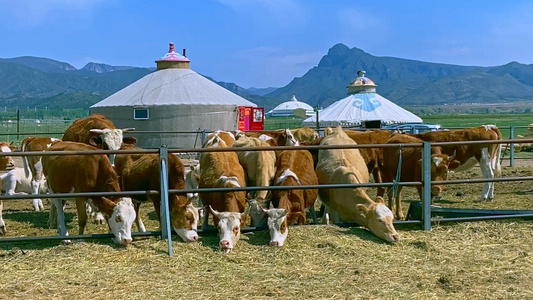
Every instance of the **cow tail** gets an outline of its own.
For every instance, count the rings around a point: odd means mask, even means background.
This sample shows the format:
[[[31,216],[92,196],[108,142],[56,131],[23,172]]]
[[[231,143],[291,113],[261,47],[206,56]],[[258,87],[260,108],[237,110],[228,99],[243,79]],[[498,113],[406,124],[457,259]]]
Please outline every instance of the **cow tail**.
[[[491,154],[492,161],[491,163],[494,171],[494,175],[497,177],[501,177],[501,158],[502,144],[493,144],[494,148],[495,148]],[[491,128],[497,135],[498,139],[498,140],[502,140],[502,135],[500,130],[495,126]]]
[[[29,168],[28,156],[22,156],[23,165],[24,173],[26,177],[26,178],[30,178],[32,176],[30,166]],[[22,141],[21,148],[21,152],[25,152],[26,150],[27,145],[30,140],[31,139],[26,138]]]

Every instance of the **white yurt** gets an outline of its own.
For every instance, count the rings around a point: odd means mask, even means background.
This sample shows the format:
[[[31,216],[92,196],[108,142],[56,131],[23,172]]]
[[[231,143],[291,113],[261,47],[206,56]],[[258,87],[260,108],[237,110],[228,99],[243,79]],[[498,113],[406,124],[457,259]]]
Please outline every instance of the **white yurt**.
[[[335,102],[326,108],[319,112],[319,124],[321,127],[346,126],[356,126],[371,122],[373,123],[381,121],[382,124],[401,123],[421,123],[422,119],[385,98],[376,93],[376,84],[370,79],[365,76],[365,71],[359,71],[358,76],[348,87],[348,96]],[[305,119],[302,126],[316,127],[316,117],[315,116]]]
[[[314,111],[313,107],[306,103],[298,100],[294,94],[290,100],[282,103],[277,106],[265,114],[266,117],[288,117],[293,116],[296,109],[304,109],[307,117],[314,115]]]
[[[114,122],[116,128],[135,128],[133,134],[138,140],[137,146],[146,147],[158,147],[162,145],[166,145],[172,148],[189,148],[201,146],[201,135],[194,133],[184,133],[202,130],[236,130],[238,125],[238,106],[247,106],[256,107],[255,104],[231,92],[202,76],[189,68],[190,61],[185,55],[185,49],[182,55],[175,52],[173,43],[170,43],[169,53],[156,62],[157,70],[90,107],[90,113],[101,113]]]

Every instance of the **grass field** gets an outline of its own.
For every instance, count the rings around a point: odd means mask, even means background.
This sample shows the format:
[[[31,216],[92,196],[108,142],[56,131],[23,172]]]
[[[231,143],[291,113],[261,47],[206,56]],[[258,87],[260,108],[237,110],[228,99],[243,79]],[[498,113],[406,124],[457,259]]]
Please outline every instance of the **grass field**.
[[[401,239],[396,245],[383,242],[364,229],[309,225],[291,228],[285,246],[279,249],[268,246],[269,234],[265,231],[255,232],[239,242],[233,252],[227,255],[218,250],[218,237],[211,235],[204,236],[198,244],[173,243],[174,255],[171,259],[166,253],[166,242],[153,238],[137,238],[129,248],[116,247],[108,240],[78,242],[68,245],[52,242],[0,244],[0,283],[1,299],[60,299],[74,296],[80,299],[156,299],[167,298],[212,299],[216,298],[253,299],[414,299],[528,299],[533,297],[532,266],[533,222],[520,220],[503,220],[471,223],[435,224],[432,231],[424,232],[417,226],[409,225],[397,226]],[[533,209],[532,193],[533,181],[496,184],[496,199],[492,202],[478,202],[482,184],[468,185],[448,185],[436,205],[451,207]],[[47,212],[31,212],[29,200],[5,202],[5,220],[8,227],[7,237],[55,235],[55,230],[47,228]],[[151,205],[142,205],[143,219],[148,230],[157,230],[158,223]],[[533,175],[533,167],[529,166],[511,168],[503,166],[504,177]],[[73,203],[69,202],[66,215],[71,234],[77,233],[77,220]],[[481,178],[479,167],[467,172],[452,174],[450,179]],[[418,197],[414,188],[404,188],[404,209]],[[87,233],[105,233],[108,229],[104,225],[88,224]],[[372,198],[376,191],[368,190]]]

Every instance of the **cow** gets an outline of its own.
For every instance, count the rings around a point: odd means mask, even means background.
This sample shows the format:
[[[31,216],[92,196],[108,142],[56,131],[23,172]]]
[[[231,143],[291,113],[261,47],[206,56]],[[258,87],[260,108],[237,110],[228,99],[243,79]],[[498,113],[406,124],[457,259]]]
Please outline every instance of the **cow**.
[[[241,132],[240,135],[244,134],[245,136],[252,137],[256,137],[268,142],[269,144],[279,146],[298,146],[299,142],[295,138],[290,129],[282,129],[273,131],[251,132]],[[269,142],[271,139],[276,143]]]
[[[215,226],[218,227],[220,240],[219,244],[221,249],[227,253],[231,251],[240,238],[240,227],[245,224],[247,211],[245,211],[246,199],[244,191],[235,191],[231,192],[220,192],[200,193],[200,199],[204,205],[209,206],[209,211],[213,216]],[[200,159],[200,174],[199,188],[224,188],[245,187],[245,175],[242,167],[235,152],[202,152]],[[225,142],[217,135],[215,134],[211,148],[219,148],[226,147]],[[203,228],[207,228],[207,222],[204,221]],[[210,216],[207,211],[205,220]]]
[[[159,190],[160,186],[160,159],[158,154],[144,154],[140,155],[134,154],[118,154],[116,158],[117,166],[116,164],[117,173],[120,174],[121,189],[125,191],[150,190]],[[198,210],[191,204],[192,198],[188,198],[186,194],[182,193],[169,195],[169,208],[172,214],[172,226],[181,239],[186,242],[198,242],[197,226],[199,218]],[[173,154],[168,154],[168,181],[169,189],[185,189],[184,167],[179,158]],[[136,217],[135,221],[139,232],[147,232],[139,213],[141,203],[147,202],[148,198],[152,201],[157,217],[161,222],[160,211],[160,198],[158,197],[143,195],[136,195],[132,197],[134,202]]]
[[[384,182],[402,181],[405,182],[418,182],[422,181],[422,157],[420,148],[409,147],[401,148],[383,148],[383,164],[381,168]],[[454,160],[454,156],[450,156],[443,154],[440,146],[433,146],[431,149],[431,181],[442,181],[447,179],[448,170],[451,170],[459,166],[459,161]],[[404,219],[401,203],[401,194],[402,186],[398,186],[396,195],[392,195],[393,187],[388,187],[387,192],[390,210],[394,211],[397,219]],[[387,144],[409,144],[422,143],[423,141],[419,139],[405,134],[400,133],[392,136],[387,142]],[[432,185],[431,190],[431,203],[433,203],[433,199],[441,193],[444,187],[441,185]],[[417,186],[417,188],[421,200],[422,198],[422,186]],[[400,172],[398,175],[398,168],[400,168]],[[399,165],[401,157],[401,167]]]
[[[10,195],[27,195],[32,193],[32,177],[26,177],[25,169],[21,168],[15,168],[0,176],[0,181],[2,188],[3,194],[7,196]],[[44,194],[48,192],[46,185],[46,181],[43,176],[42,182],[39,184],[40,190],[39,188],[38,193]],[[2,226],[3,228],[3,235],[6,231],[5,225],[2,219],[2,210],[0,207],[0,233],[2,233]],[[41,210],[42,208],[42,201],[41,203]]]
[[[319,189],[319,196],[322,202],[327,205],[332,214],[332,221],[337,222],[341,221],[348,222],[355,222],[367,228],[380,238],[390,242],[395,242],[399,240],[399,235],[394,228],[393,223],[393,216],[391,210],[386,206],[382,197],[377,197],[376,201],[371,200],[363,188],[333,188],[331,189]],[[316,171],[318,178],[320,184],[357,184],[369,182],[369,173],[365,162],[358,149],[324,149],[319,151],[318,160]],[[333,133],[325,137],[320,145],[358,145],[339,127],[333,130]]]
[[[283,246],[285,240],[288,234],[288,226],[297,221],[300,225],[305,224],[306,214],[306,209],[313,206],[318,196],[318,189],[295,189],[293,190],[275,190],[272,194],[272,202],[275,208],[269,209],[262,209],[266,216],[271,238],[270,243],[271,246]],[[305,150],[287,150],[282,152],[276,163],[276,173],[274,179],[274,185],[280,186],[318,185],[318,179],[313,167],[313,158],[309,151]]]
[[[360,131],[350,130],[343,130],[354,142],[361,145],[366,144],[384,144],[391,138],[391,131],[377,129],[375,130]],[[381,169],[383,158],[383,148],[360,148],[359,151],[367,166],[369,173],[371,173],[376,183],[382,183],[381,174]],[[319,138],[312,142],[301,144],[308,146],[316,146],[320,144],[324,138]],[[318,162],[318,150],[314,149],[310,151],[314,157],[315,167]],[[378,187],[377,195],[382,197],[385,193],[385,188]]]
[[[456,154],[455,158],[462,164],[453,171],[457,172],[466,171],[479,163],[483,176],[488,179],[501,176],[501,164],[500,160],[501,152],[501,144],[495,144],[488,143],[484,144],[454,145],[442,145],[442,152],[450,156]],[[500,130],[494,125],[485,125],[478,127],[445,131],[432,131],[411,135],[424,141],[433,142],[451,142],[493,140],[502,140],[502,136]],[[488,201],[494,199],[494,182],[485,182],[480,201]]]
[[[4,170],[14,168],[15,166],[14,160],[13,160],[11,156],[0,156],[0,170]],[[11,144],[7,142],[0,142],[0,152],[2,152],[6,153],[11,152],[15,150],[15,147]],[[5,222],[4,222],[2,217],[3,207],[3,202],[4,201],[0,200],[0,234],[5,234],[6,232]]]
[[[353,130],[344,130],[347,135],[359,145],[368,144],[385,144],[391,137],[391,132],[387,130],[376,129],[374,130],[359,131]],[[381,183],[382,181],[381,170],[383,162],[383,148],[360,148],[359,150],[367,166],[368,170],[372,175],[375,183]],[[377,192],[377,196],[383,196],[385,192],[384,188],[378,186]]]
[[[291,132],[296,140],[300,143],[305,142],[311,142],[319,138],[320,137],[319,133],[315,130],[309,127],[304,127],[300,128],[291,130]]]
[[[269,186],[275,174],[276,159],[276,155],[274,151],[236,151],[239,161],[245,172],[246,178],[246,184],[249,186]],[[264,219],[264,215],[260,208],[266,205],[268,190],[255,191],[255,196],[248,200],[250,207],[250,214],[252,225],[258,227]],[[270,147],[268,143],[263,141],[258,138],[250,137],[245,137],[237,140],[233,145],[233,147]]]
[[[50,193],[59,193],[108,192],[120,192],[118,177],[107,156],[103,155],[57,155],[42,157],[43,172],[47,179],[47,183]],[[131,198],[118,196],[92,196],[88,197],[76,197],[76,203],[78,218],[79,234],[83,235],[87,221],[85,201],[89,203],[102,212],[117,243],[124,245],[130,244],[132,240],[131,233],[131,228],[136,216]],[[54,143],[45,152],[64,151],[92,151],[98,148],[82,143],[61,141]],[[54,198],[52,202],[57,212],[57,224],[59,236],[67,236],[68,234],[65,224],[65,219],[62,199]]]
[[[41,156],[22,156],[23,168],[25,173],[23,177],[31,179],[31,189],[30,194],[39,194],[39,191],[43,189],[43,185],[45,182],[42,167],[42,161]],[[44,151],[55,142],[61,139],[46,137],[26,137],[21,143],[21,152],[33,152]],[[34,210],[38,211],[43,209],[42,199],[32,199]]]
[[[214,137],[217,136],[217,137],[222,139],[225,143],[226,147],[232,147],[236,139],[234,133],[228,131],[224,131],[218,130],[214,132],[209,134],[206,139],[203,145],[203,148],[207,148],[212,145]]]
[[[122,134],[135,129],[133,128],[117,129],[111,120],[107,119],[103,114],[91,114],[89,117],[75,120],[70,127],[67,128],[62,138],[63,141],[68,141],[84,143],[103,149],[110,150],[119,150],[124,139]],[[114,165],[115,154],[111,154],[109,157],[112,165]]]

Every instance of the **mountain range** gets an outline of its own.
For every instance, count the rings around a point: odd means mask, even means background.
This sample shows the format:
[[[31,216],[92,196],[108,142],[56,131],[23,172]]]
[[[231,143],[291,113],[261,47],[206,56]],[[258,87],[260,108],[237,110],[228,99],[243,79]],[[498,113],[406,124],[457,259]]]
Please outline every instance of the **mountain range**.
[[[285,86],[280,88],[243,88],[234,83],[219,81],[204,75],[205,77],[267,109],[271,109],[279,103],[287,101],[294,95],[301,101],[324,107],[346,96],[348,84],[357,77],[357,71],[362,70],[378,85],[377,93],[400,105],[432,105],[478,103],[501,103],[533,100],[533,66],[513,62],[500,66],[486,67],[453,65],[427,62],[391,57],[377,57],[357,48],[350,48],[342,44],[333,45],[317,65],[300,77],[295,78]],[[70,64],[46,58],[24,56],[15,58],[0,59],[0,106],[67,108],[86,108],[139,79],[155,70],[154,68],[142,68],[127,66],[115,66],[99,63],[90,63],[78,70]]]

